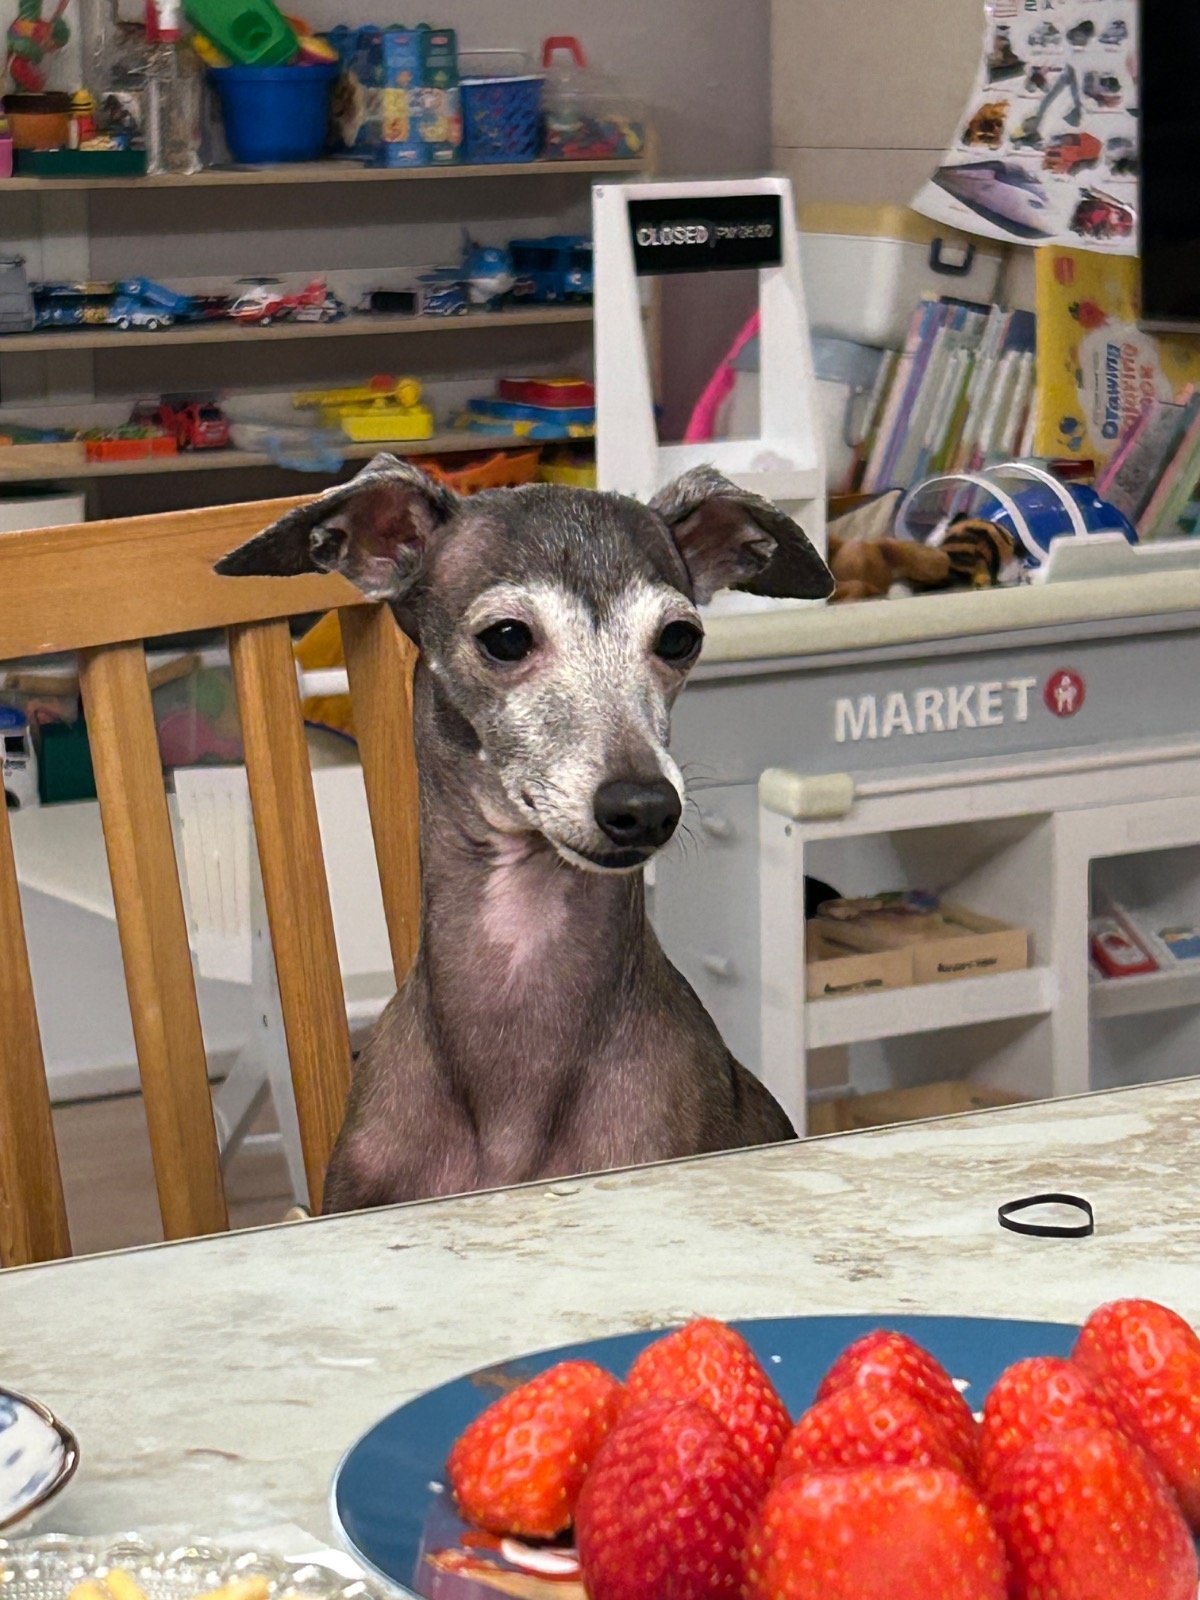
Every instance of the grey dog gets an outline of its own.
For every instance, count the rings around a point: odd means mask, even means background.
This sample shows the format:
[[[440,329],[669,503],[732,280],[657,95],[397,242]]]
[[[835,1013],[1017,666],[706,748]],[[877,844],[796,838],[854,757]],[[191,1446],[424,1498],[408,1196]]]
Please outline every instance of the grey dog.
[[[216,570],[232,576],[339,571],[373,599],[386,601],[419,650],[413,710],[421,796],[422,931],[418,958],[356,1063],[344,1124],[329,1165],[324,1208],[333,1212],[793,1139],[790,1120],[765,1088],[732,1056],[700,1001],[663,953],[646,917],[642,868],[672,836],[683,812],[684,781],[667,748],[671,708],[703,644],[702,605],[725,587],[774,596],[825,598],[833,586],[828,570],[798,526],[781,511],[702,466],[675,480],[648,505],[620,495],[541,484],[460,498],[410,465],[381,454],[358,477],[293,511],[221,560]]]

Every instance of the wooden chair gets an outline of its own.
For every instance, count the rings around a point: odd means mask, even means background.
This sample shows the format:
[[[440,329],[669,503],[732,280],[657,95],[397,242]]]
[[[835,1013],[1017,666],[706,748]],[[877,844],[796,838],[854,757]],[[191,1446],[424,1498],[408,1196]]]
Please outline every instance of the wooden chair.
[[[339,609],[394,971],[399,983],[414,957],[419,924],[418,812],[411,734],[411,674],[415,652],[386,608],[370,605],[340,576],[219,579],[211,563],[301,500],[281,500],[0,535],[0,661],[76,650],[164,1232],[169,1240],[222,1231],[228,1222],[184,909],[156,737],[143,643],[147,637],[223,628],[227,633],[312,1208],[320,1206],[324,1170],[342,1115],[352,1065],[346,1017],[287,617]],[[25,1264],[70,1255],[70,1243],[23,925],[7,811],[0,822],[0,1266]]]

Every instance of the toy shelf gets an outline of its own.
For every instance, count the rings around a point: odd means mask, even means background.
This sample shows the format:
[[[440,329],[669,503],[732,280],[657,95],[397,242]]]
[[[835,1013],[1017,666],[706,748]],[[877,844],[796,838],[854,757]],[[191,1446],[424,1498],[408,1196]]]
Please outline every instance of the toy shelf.
[[[1196,970],[1159,971],[1114,979],[1102,979],[1092,983],[1089,997],[1092,1018],[1099,1020],[1119,1018],[1200,1005],[1200,963],[1196,963]]]
[[[1055,978],[1049,969],[1036,967],[1018,971],[868,994],[811,1001],[807,1007],[807,1044],[810,1049],[865,1043],[973,1025],[1048,1014],[1053,1007]]]
[[[594,310],[588,305],[476,312],[457,316],[397,316],[350,314],[338,321],[323,323],[282,322],[264,327],[238,325],[222,319],[207,323],[177,325],[152,331],[123,330],[101,326],[0,335],[0,354],[210,344],[228,345],[257,340],[285,340],[365,336],[388,337],[453,329],[464,331],[592,322]]]
[[[267,453],[225,449],[181,452],[173,456],[153,456],[121,461],[88,461],[54,468],[50,473],[46,467],[6,468],[0,452],[0,483],[42,482],[49,476],[56,480],[70,481],[99,478],[264,468],[278,466]],[[458,431],[437,434],[421,441],[391,441],[351,442],[342,446],[340,452],[346,460],[367,460],[382,451],[401,457],[456,453],[469,454],[506,449],[517,451],[531,448],[528,441],[516,439],[510,434],[488,435]]]
[[[646,169],[645,159],[548,161],[405,168],[376,168],[332,161],[256,167],[209,168],[195,174],[163,174],[150,176],[72,177],[14,177],[0,182],[0,194],[22,191],[49,194],[72,191],[189,189],[216,187],[289,186],[311,184],[452,180],[527,177],[562,177],[580,174],[638,174]]]

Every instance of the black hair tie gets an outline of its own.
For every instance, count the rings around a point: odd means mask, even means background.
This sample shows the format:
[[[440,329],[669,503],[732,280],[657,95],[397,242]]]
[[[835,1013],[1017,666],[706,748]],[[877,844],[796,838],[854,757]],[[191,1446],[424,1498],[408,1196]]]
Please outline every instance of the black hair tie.
[[[1095,1229],[1094,1212],[1090,1202],[1083,1198],[1063,1193],[1046,1193],[1010,1202],[999,1207],[998,1218],[1001,1227],[1018,1234],[1042,1238],[1083,1238],[1092,1235]],[[1014,1221],[1015,1214],[1029,1209],[1047,1205],[1060,1205],[1072,1208],[1082,1213],[1087,1220],[1071,1225]]]

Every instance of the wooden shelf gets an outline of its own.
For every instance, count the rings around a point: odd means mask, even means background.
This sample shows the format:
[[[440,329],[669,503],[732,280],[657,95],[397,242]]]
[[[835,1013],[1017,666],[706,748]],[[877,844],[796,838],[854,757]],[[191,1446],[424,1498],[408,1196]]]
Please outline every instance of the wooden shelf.
[[[0,182],[0,194],[20,191],[41,193],[121,189],[135,191],[177,188],[279,186],[333,183],[349,183],[565,176],[595,174],[635,174],[646,169],[644,160],[605,160],[552,161],[404,168],[378,168],[334,161],[255,167],[210,168],[193,175],[165,174],[150,176],[81,177],[14,177]]]
[[[806,1005],[808,1049],[865,1042],[1047,1013],[1052,1009],[1055,979],[1049,968],[1031,968],[1013,972],[814,1001]]]
[[[1111,1018],[1143,1014],[1175,1008],[1200,1005],[1200,961],[1163,970],[1113,979],[1102,979],[1091,983],[1089,991],[1091,1014],[1097,1018]]]
[[[148,457],[123,461],[90,461],[53,470],[7,469],[3,466],[3,449],[0,449],[0,483],[52,480],[66,481],[119,476],[154,475],[203,471],[275,467],[279,465],[266,453],[230,449],[180,453],[174,456]],[[405,457],[433,454],[486,452],[499,449],[526,450],[533,448],[535,442],[515,439],[510,435],[491,435],[451,432],[432,436],[429,440],[353,442],[340,447],[346,460],[367,460],[382,451]]]
[[[178,324],[152,331],[123,330],[101,325],[0,335],[0,356],[10,353],[222,344],[235,346],[245,341],[295,340],[315,338],[388,337],[420,333],[592,323],[592,305],[568,306],[473,312],[456,316],[388,316],[351,313],[334,323],[279,322],[263,327],[241,325],[224,320],[192,324]]]

